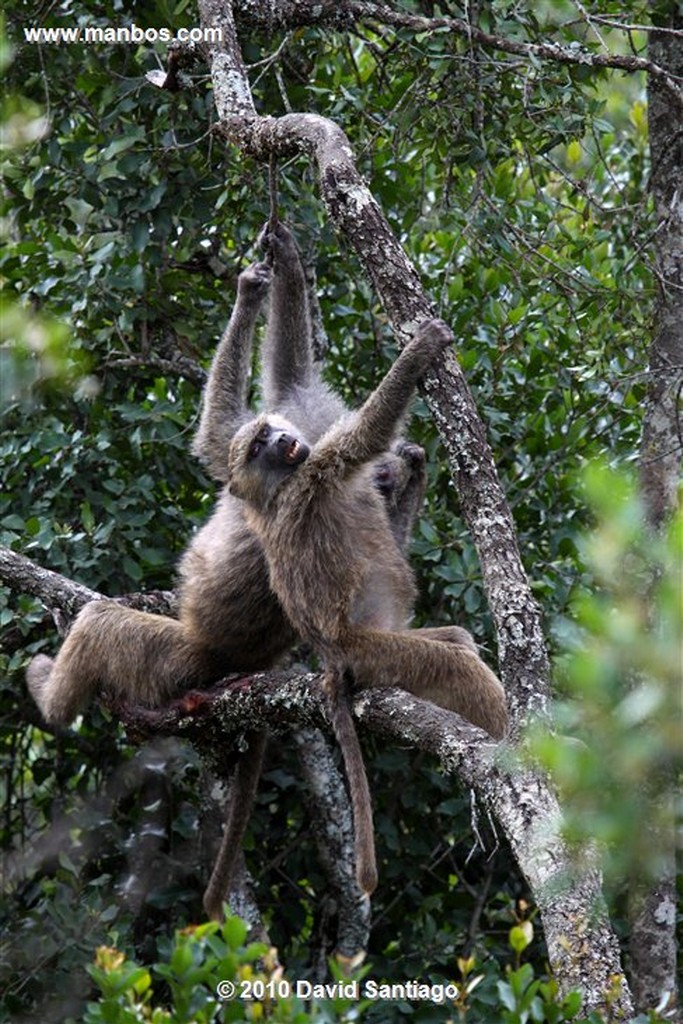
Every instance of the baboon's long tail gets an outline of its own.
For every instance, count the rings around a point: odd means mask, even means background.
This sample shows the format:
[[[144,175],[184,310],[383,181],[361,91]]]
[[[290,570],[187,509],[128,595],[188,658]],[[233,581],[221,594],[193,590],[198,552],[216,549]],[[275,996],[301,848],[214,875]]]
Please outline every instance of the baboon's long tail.
[[[378,879],[376,863],[371,798],[362,753],[350,707],[350,702],[341,672],[334,669],[327,671],[324,684],[328,698],[333,731],[341,749],[351,798],[355,837],[356,874],[359,886],[365,893],[370,894],[376,889]]]
[[[212,874],[203,897],[203,905],[207,914],[212,920],[223,920],[223,904],[227,900],[234,877],[243,836],[252,812],[267,740],[267,731],[250,732],[248,749],[240,754],[231,783],[230,801],[221,844]]]

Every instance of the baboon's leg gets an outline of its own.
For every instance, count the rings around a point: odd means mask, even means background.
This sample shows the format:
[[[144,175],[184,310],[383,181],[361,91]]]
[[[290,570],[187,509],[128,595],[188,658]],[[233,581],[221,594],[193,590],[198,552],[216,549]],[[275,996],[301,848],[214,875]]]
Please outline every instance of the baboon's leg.
[[[189,641],[180,622],[171,618],[131,609],[109,600],[89,602],[80,612],[55,660],[42,655],[35,657],[26,670],[28,686],[46,721],[52,724],[69,724],[97,690],[105,689],[124,699],[154,705],[176,694],[183,685],[190,686],[206,682],[218,670],[214,657],[202,647]]]
[[[223,904],[228,898],[240,852],[242,840],[252,812],[263,763],[268,734],[264,730],[248,733],[248,750],[240,753],[230,787],[229,806],[221,844],[212,874],[203,897],[203,905],[207,914],[212,920],[223,920]]]
[[[434,640],[464,646],[478,655],[478,650],[475,641],[469,632],[464,628],[453,625],[449,626],[435,627],[425,627],[410,631],[406,631],[412,636],[416,635],[423,639]]]
[[[358,629],[349,633],[340,645],[359,687],[396,686],[460,714],[496,738],[502,738],[507,730],[508,720],[504,690],[498,679],[471,648],[462,644],[425,638],[421,631],[394,633],[368,629]]]
[[[370,895],[375,889],[378,881],[376,862],[371,799],[363,757],[351,711],[349,696],[346,689],[342,672],[336,669],[327,669],[323,683],[327,695],[333,731],[341,749],[351,798],[355,839],[356,876],[361,890]]]

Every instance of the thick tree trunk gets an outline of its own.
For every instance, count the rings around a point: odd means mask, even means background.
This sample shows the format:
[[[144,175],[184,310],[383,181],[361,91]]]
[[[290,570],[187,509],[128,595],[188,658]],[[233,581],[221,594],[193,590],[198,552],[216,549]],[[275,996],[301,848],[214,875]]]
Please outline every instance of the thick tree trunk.
[[[655,263],[659,292],[649,359],[649,375],[640,460],[640,476],[643,501],[649,526],[655,533],[665,526],[676,506],[681,467],[682,433],[680,398],[683,384],[683,112],[659,81],[651,78],[648,89],[648,115],[652,169],[651,184],[658,226],[655,238]],[[631,977],[636,1008],[643,1012],[668,998],[667,1011],[677,1006],[676,885],[675,835],[673,827],[668,835],[662,830],[654,839],[664,866],[654,884],[633,883],[631,894]],[[648,56],[680,81],[683,77],[683,45],[680,39],[664,31],[650,34]],[[664,27],[683,31],[683,9],[673,1]]]
[[[343,779],[334,761],[333,746],[319,729],[295,729],[292,734],[306,787],[311,826],[321,864],[327,878],[329,892],[326,896],[321,925],[318,929],[318,949],[314,951],[313,962],[318,965],[317,981],[324,982],[332,943],[336,960],[346,967],[357,967],[364,958],[370,932],[371,901],[359,888],[355,873],[354,834],[352,810]],[[329,920],[338,919],[336,936],[330,935]]]
[[[676,506],[680,478],[683,431],[681,421],[681,390],[683,386],[683,162],[683,113],[668,91],[653,79],[648,87],[648,119],[652,168],[651,185],[657,220],[654,257],[659,290],[650,355],[650,372],[643,430],[641,458],[641,482],[648,519],[653,529],[657,529],[667,521]],[[667,33],[654,32],[650,37],[649,54],[680,79],[683,75],[683,41]],[[669,27],[683,33],[683,10],[673,1]]]
[[[676,506],[680,477],[683,430],[681,419],[681,393],[683,382],[683,112],[657,80],[650,80],[648,92],[648,116],[652,170],[651,181],[658,225],[655,240],[655,262],[659,288],[659,296],[650,351],[650,373],[641,449],[641,480],[644,502],[651,527],[657,531],[669,517]],[[650,55],[679,78],[683,78],[683,41],[667,33],[652,33],[649,45]],[[668,27],[683,31],[683,10],[674,2]]]

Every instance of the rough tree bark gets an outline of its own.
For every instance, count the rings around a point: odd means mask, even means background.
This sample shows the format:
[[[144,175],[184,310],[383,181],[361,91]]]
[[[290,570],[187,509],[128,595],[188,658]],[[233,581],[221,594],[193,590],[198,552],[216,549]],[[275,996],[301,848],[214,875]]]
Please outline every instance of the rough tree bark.
[[[39,598],[46,607],[59,615],[58,628],[62,629],[87,603],[103,598],[105,595],[67,579],[58,573],[40,566],[29,559],[5,547],[0,547],[0,579],[13,589]],[[134,593],[115,598],[121,603],[129,607],[160,614],[173,615],[176,609],[176,597],[173,591],[151,591],[144,593]]]
[[[659,291],[650,356],[648,394],[644,418],[641,457],[641,483],[648,519],[652,529],[659,530],[676,506],[679,483],[683,437],[680,402],[683,385],[683,197],[681,193],[683,170],[683,113],[656,80],[650,80],[648,91],[648,120],[652,169],[651,187],[655,203],[658,226],[655,238],[655,260]],[[680,40],[666,33],[652,33],[649,38],[650,56],[683,80],[683,45]],[[672,3],[669,27],[683,31],[683,9]]]
[[[355,875],[354,836],[352,815],[339,813],[340,807],[348,807],[348,798],[343,780],[334,760],[330,743],[320,729],[305,728],[294,730],[292,734],[306,787],[310,826],[315,839],[319,857],[327,878],[328,890],[318,911],[317,954],[313,962],[317,978],[321,983],[326,978],[330,944],[330,919],[337,917],[338,925],[334,941],[336,959],[351,969],[360,962],[359,952],[367,949],[371,918],[370,900],[359,888]]]
[[[648,120],[652,169],[651,184],[658,224],[654,249],[659,292],[649,359],[649,377],[640,456],[640,480],[644,507],[649,527],[655,534],[667,523],[677,503],[683,445],[680,399],[683,386],[683,197],[681,193],[683,169],[683,113],[657,79],[648,80]],[[676,846],[673,826],[667,835],[662,828],[655,839],[666,866],[652,885],[633,884],[631,894],[631,978],[636,1009],[644,1012],[669,993],[668,1012],[678,1005],[676,925]],[[666,32],[656,32],[649,35],[649,58],[665,68],[674,79],[683,80],[683,47],[680,40]],[[672,3],[669,17],[662,27],[683,30],[683,8]]]

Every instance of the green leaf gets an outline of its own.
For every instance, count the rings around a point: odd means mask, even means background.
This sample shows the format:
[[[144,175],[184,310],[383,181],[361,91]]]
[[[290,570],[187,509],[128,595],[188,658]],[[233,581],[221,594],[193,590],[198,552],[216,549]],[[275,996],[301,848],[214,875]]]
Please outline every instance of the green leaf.
[[[531,921],[526,920],[514,926],[509,932],[509,938],[510,946],[516,954],[520,954],[529,946],[533,939],[533,926]]]
[[[227,943],[233,949],[237,949],[245,944],[247,933],[247,929],[245,924],[239,917],[233,916],[226,919],[223,928],[223,935]]]

